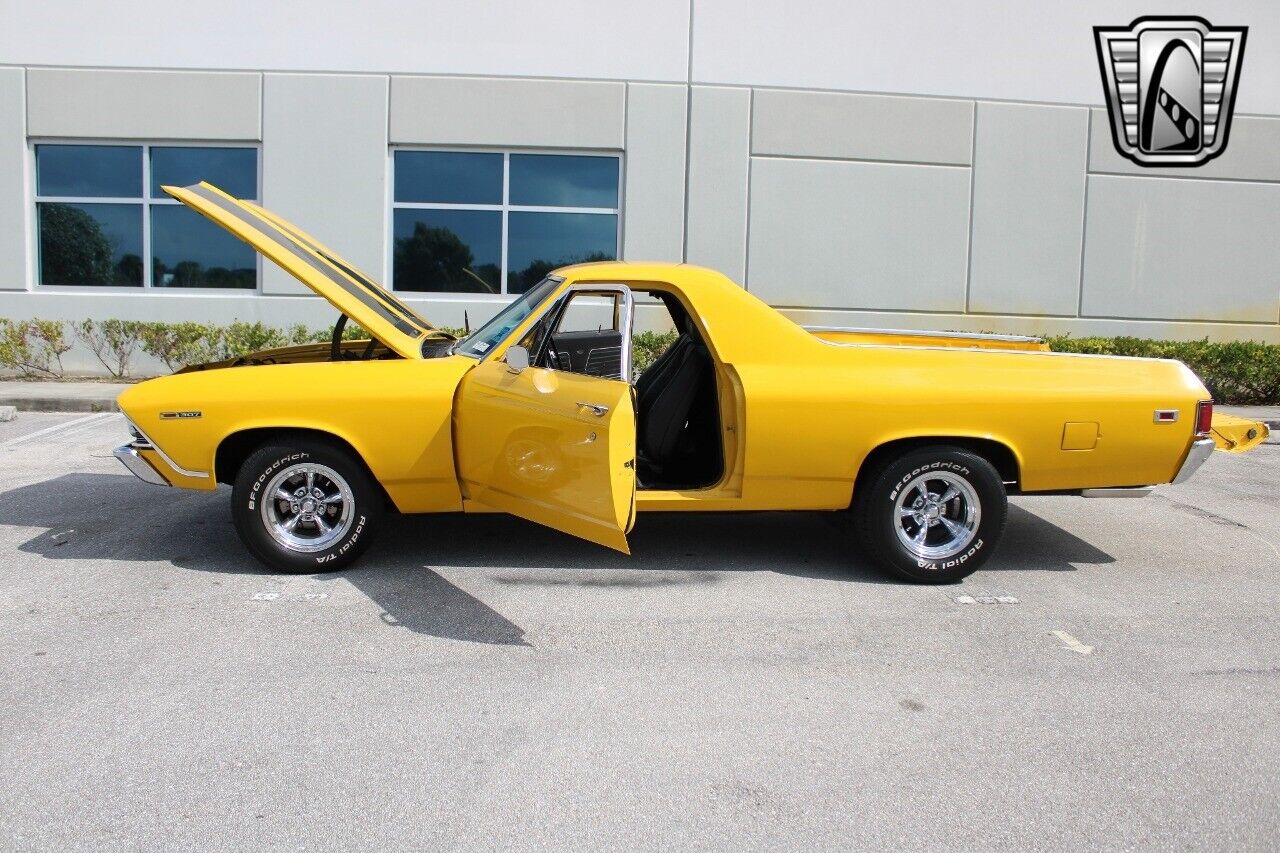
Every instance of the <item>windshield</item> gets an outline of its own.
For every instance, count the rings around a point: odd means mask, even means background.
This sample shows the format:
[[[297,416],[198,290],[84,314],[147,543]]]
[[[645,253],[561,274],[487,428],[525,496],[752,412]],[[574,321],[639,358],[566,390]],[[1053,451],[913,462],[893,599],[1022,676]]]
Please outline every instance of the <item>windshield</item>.
[[[491,320],[459,343],[454,352],[479,358],[500,342],[517,326],[536,310],[555,289],[563,282],[564,278],[548,276],[496,315]]]

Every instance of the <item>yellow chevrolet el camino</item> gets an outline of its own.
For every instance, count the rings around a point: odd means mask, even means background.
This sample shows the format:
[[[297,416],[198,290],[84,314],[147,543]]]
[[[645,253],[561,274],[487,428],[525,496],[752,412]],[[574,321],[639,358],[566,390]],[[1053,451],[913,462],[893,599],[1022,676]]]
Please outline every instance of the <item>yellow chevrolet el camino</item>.
[[[204,183],[165,191],[243,239],[330,301],[341,314],[332,343],[292,347],[190,368],[136,385],[118,398],[135,440],[114,452],[135,475],[150,483],[205,490],[231,483],[234,524],[249,551],[268,565],[287,572],[331,571],[352,562],[368,545],[383,513],[507,512],[623,552],[638,511],[824,510],[846,512],[856,546],[891,572],[917,582],[950,582],[970,574],[990,556],[1002,535],[1009,493],[1141,494],[1152,485],[1188,479],[1214,449],[1245,451],[1267,437],[1264,425],[1213,415],[1209,394],[1190,369],[1176,361],[1055,354],[1036,338],[802,328],[717,272],[685,265],[600,263],[558,269],[462,341],[435,328],[374,281],[302,231],[265,210]],[[637,376],[632,371],[632,320],[668,323],[680,332],[674,344]],[[346,317],[371,333],[370,341],[342,341]]]

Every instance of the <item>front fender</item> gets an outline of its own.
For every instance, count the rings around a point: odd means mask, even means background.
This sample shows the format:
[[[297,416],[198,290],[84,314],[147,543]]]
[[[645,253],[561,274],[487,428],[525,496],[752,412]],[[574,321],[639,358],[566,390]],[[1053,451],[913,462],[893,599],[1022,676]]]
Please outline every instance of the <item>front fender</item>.
[[[248,366],[170,376],[139,384],[120,395],[120,408],[176,465],[207,476],[181,479],[174,485],[207,489],[216,488],[214,473],[220,447],[231,438],[252,431],[265,435],[274,430],[308,430],[331,435],[353,447],[402,512],[414,512],[461,508],[454,463],[451,425],[453,398],[457,383],[474,362],[461,356],[427,361],[401,360]],[[172,412],[185,412],[183,417],[169,416]]]

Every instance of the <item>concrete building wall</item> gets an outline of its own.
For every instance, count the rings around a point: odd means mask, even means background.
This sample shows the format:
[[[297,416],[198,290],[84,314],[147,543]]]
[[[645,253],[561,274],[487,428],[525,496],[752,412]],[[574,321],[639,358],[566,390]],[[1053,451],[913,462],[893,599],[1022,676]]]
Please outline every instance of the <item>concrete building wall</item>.
[[[1280,5],[1227,1],[1196,9],[1215,23],[1252,26],[1228,151],[1206,166],[1189,170],[1139,168],[1115,154],[1102,101],[1091,31],[1093,24],[1124,24],[1143,11],[1101,3],[1011,8],[926,2],[869,5],[810,2],[801,13],[711,0],[605,5],[567,0],[496,7],[450,2],[414,12],[377,0],[355,12],[342,5],[271,30],[279,11],[224,3],[219,15],[195,18],[182,4],[141,3],[127,52],[105,12],[54,0],[1,34],[0,135],[0,317],[107,317],[324,324],[334,312],[266,261],[257,292],[44,288],[36,284],[31,145],[39,140],[241,142],[260,146],[262,201],[385,281],[390,278],[390,152],[399,146],[617,153],[623,168],[621,255],[632,260],[683,260],[715,267],[804,323],[1027,332],[1280,340],[1280,32]],[[439,324],[479,323],[507,297],[410,293],[404,298]],[[76,6],[74,24],[54,13]]]

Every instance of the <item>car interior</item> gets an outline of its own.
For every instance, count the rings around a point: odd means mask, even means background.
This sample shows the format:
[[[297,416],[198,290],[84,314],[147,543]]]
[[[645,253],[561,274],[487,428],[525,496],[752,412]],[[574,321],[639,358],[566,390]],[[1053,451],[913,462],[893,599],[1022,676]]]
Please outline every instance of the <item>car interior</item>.
[[[673,342],[633,379],[637,414],[637,487],[650,490],[698,489],[716,484],[724,472],[715,361],[683,302],[673,293],[632,289],[638,304],[665,309],[670,325],[658,322],[655,328],[671,328],[678,334]],[[607,378],[622,379],[622,336],[618,325],[619,307],[615,298],[574,292],[533,331],[528,339],[532,365]],[[653,299],[640,301],[646,294]]]

